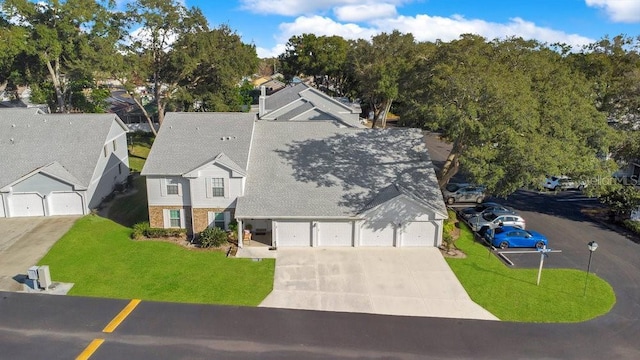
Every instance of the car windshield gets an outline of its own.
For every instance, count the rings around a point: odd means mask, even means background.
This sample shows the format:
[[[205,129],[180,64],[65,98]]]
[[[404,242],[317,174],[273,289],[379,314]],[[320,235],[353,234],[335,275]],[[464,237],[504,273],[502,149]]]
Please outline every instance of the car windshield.
[[[444,188],[448,191],[453,192],[457,191],[460,187],[458,184],[449,184]]]
[[[497,234],[503,233],[505,230],[503,228],[499,227],[495,229],[494,228],[494,233]]]
[[[491,221],[497,218],[497,215],[496,215],[492,213],[484,213],[483,216],[484,219],[488,221]]]

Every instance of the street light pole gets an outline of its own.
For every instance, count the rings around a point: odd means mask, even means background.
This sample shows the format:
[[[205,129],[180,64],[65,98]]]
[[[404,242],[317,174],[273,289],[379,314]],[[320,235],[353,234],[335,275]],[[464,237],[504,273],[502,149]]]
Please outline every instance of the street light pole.
[[[586,296],[586,294],[588,279],[590,271],[592,256],[598,247],[598,244],[594,241],[588,242],[589,256],[587,272],[585,280],[585,284],[584,289],[583,296]]]

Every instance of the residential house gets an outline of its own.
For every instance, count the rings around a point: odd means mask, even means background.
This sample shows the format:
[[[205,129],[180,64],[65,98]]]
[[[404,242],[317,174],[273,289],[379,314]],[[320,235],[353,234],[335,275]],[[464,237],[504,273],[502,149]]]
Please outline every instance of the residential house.
[[[227,229],[232,220],[238,221],[240,231],[249,223],[255,231],[267,234],[272,245],[281,247],[298,246],[439,246],[442,240],[442,223],[447,214],[421,130],[415,129],[370,130],[362,127],[348,107],[316,90],[301,84],[262,98],[260,117],[253,113],[168,113],[141,174],[147,177],[150,222],[152,227],[185,228],[192,236],[212,225]]]
[[[117,184],[125,182],[129,174],[126,134],[128,129],[117,116],[110,114],[46,114],[34,108],[0,109],[0,150],[3,155],[0,162],[0,217],[71,215],[87,214],[112,192]]]

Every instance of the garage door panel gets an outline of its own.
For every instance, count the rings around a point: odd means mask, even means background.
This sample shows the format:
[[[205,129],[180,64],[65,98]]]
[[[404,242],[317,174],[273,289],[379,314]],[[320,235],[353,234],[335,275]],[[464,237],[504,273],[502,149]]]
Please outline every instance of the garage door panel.
[[[276,247],[307,247],[311,246],[311,223],[308,221],[276,221]]]
[[[318,246],[353,246],[353,222],[329,222],[321,221],[317,223],[318,225]]]
[[[365,223],[361,229],[361,239],[360,246],[385,246],[390,247],[394,246],[394,228],[392,224],[387,224],[385,227],[375,226],[369,223]]]
[[[47,201],[49,205],[50,215],[81,215],[85,212],[83,212],[82,200],[81,195],[76,192],[66,192],[62,193],[52,193],[47,197]]]
[[[11,217],[38,216],[44,216],[44,206],[43,199],[37,194],[27,193],[29,194],[18,194],[14,193],[9,196],[9,203],[10,213]]]
[[[402,246],[435,246],[436,232],[436,225],[432,222],[426,221],[424,222],[410,222],[403,228],[402,237]]]

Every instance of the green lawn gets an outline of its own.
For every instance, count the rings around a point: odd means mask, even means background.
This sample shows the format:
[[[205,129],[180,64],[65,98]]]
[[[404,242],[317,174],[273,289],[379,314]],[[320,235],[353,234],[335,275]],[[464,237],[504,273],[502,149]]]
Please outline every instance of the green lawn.
[[[511,269],[493,255],[489,256],[488,249],[480,243],[474,242],[473,233],[461,222],[461,236],[455,244],[468,255],[466,259],[447,258],[448,263],[472,299],[500,319],[506,321],[531,322],[576,322],[585,321],[604,314],[611,310],[616,301],[614,291],[607,282],[593,274],[589,275],[586,296],[583,296],[586,272],[572,269],[543,269],[540,285],[536,286],[538,269]]]
[[[142,136],[138,134],[133,134],[131,137],[129,147],[129,165],[132,172],[140,172],[148,156],[153,140],[153,138],[149,136]]]
[[[60,239],[39,263],[50,265],[52,276],[56,281],[75,283],[69,295],[76,295],[115,298],[137,298],[145,300],[198,303],[227,304],[256,306],[272,291],[275,261],[268,258],[256,263],[250,259],[226,258],[223,252],[189,250],[173,243],[149,241],[135,241],[129,239],[130,229],[107,219],[92,215],[88,215],[78,220],[71,230]]]

